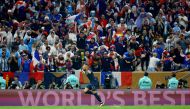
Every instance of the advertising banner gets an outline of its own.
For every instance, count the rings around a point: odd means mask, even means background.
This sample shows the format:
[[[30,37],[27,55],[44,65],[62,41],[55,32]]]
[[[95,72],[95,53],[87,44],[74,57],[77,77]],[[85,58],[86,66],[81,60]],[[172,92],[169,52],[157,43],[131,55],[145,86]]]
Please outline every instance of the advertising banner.
[[[0,90],[0,106],[69,106],[94,105],[98,105],[98,103],[93,95],[88,95],[84,94],[82,90],[76,90],[78,91],[72,90]],[[190,90],[148,90],[144,91],[140,90],[100,90],[98,91],[102,99],[105,103],[105,105],[190,105]]]

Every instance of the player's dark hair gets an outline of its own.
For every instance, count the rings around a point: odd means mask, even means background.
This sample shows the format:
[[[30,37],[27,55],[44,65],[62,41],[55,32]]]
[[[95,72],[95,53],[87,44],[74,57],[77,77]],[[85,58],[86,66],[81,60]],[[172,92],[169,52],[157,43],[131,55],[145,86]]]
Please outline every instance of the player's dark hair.
[[[145,71],[144,76],[148,76],[149,75],[147,71],[146,73]]]
[[[75,74],[75,71],[71,70],[73,71],[70,71],[71,74]]]
[[[173,72],[172,77],[176,77],[176,73],[175,75]]]

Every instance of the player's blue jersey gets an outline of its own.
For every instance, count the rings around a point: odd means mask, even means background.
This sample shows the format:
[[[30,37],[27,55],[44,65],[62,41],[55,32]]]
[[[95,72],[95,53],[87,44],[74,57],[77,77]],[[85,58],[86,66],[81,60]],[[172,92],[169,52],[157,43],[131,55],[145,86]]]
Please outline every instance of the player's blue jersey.
[[[97,81],[95,77],[93,72],[89,73],[86,73],[86,75],[88,78],[91,84],[96,85],[97,83]]]

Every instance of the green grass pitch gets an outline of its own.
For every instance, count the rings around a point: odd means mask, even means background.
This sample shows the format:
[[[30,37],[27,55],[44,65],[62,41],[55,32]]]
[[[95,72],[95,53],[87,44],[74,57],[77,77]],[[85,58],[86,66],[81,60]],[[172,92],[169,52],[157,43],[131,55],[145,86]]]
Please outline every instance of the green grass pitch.
[[[29,107],[31,106],[26,107],[28,106],[24,107],[26,106],[17,106],[19,107],[15,106],[1,106],[0,109],[190,109],[190,106],[105,106],[101,107],[95,106],[41,106],[37,107],[33,106]]]

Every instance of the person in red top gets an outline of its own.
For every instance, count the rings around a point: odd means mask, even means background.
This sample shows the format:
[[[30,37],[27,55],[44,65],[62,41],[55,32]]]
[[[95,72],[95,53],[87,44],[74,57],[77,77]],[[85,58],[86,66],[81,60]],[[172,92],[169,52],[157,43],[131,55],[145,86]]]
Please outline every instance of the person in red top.
[[[105,15],[102,15],[100,21],[100,25],[101,23],[102,28],[106,28],[106,26],[108,23],[107,19],[105,19]]]

